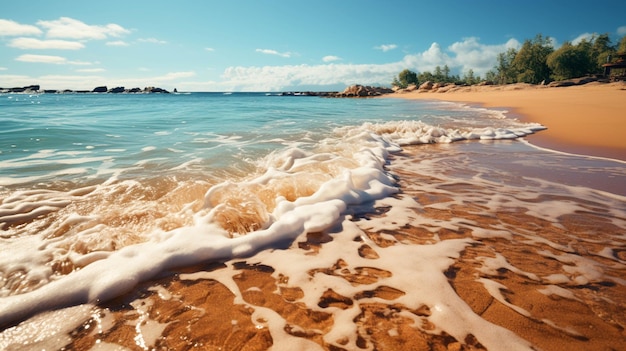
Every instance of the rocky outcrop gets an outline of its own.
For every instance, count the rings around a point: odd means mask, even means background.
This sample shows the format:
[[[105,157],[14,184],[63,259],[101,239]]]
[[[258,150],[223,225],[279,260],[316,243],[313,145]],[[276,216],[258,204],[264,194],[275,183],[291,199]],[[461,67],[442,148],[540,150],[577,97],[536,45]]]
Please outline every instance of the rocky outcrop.
[[[145,88],[144,88],[143,92],[148,93],[168,93],[170,92],[166,90],[161,88],[155,87],[147,87]]]
[[[565,87],[570,86],[581,85],[593,82],[598,81],[598,78],[594,77],[580,77],[582,78],[577,78],[566,80],[558,81],[554,81],[547,84],[550,87]]]
[[[114,94],[123,93],[164,93],[168,95],[169,91],[156,87],[151,87],[126,89],[125,87],[117,87],[109,89],[105,86],[98,86],[91,90],[73,90],[69,89],[61,90],[50,89],[40,90],[40,85],[32,85],[24,87],[0,88],[0,93],[28,93],[32,94],[36,93],[57,94],[66,94],[99,93],[116,93]]]
[[[332,96],[338,92],[327,92],[307,91],[290,91],[288,92],[282,92],[277,96],[314,96],[325,97]]]
[[[38,93],[40,89],[40,85],[32,85],[23,87],[3,88],[0,88],[0,93]]]
[[[426,81],[419,86],[419,90],[432,90],[434,85],[434,83],[430,81]]]
[[[115,93],[115,94],[119,93],[123,93],[125,92],[125,88],[123,87],[116,87],[111,89],[107,92],[111,93]]]
[[[367,97],[380,96],[386,94],[390,94],[395,91],[389,88],[368,86],[358,85],[353,85],[346,88],[343,92],[334,94],[329,96],[336,97]]]

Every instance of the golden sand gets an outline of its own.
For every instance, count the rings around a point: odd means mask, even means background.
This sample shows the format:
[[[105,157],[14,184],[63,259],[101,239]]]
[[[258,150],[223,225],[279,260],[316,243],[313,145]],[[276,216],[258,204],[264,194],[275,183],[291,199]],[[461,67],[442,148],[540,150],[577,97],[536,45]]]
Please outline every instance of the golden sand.
[[[90,349],[101,343],[139,351],[137,327],[144,315],[163,326],[152,346],[158,350],[267,350],[275,343],[264,321],[254,317],[254,309],[270,309],[286,321],[284,333],[316,344],[328,351],[350,350],[347,340],[334,340],[332,345],[324,337],[338,321],[333,319],[332,309],[347,310],[358,302],[361,310],[354,320],[357,350],[406,350],[473,351],[486,349],[473,334],[461,339],[436,331],[443,326],[433,324],[429,319],[432,312],[425,304],[415,310],[393,300],[409,292],[382,284],[375,289],[365,288],[397,273],[377,268],[378,255],[386,248],[397,244],[382,232],[365,231],[372,244],[361,243],[358,256],[371,261],[371,265],[355,267],[340,259],[330,265],[322,259],[316,269],[301,273],[310,276],[317,274],[333,276],[353,287],[363,287],[362,291],[352,296],[345,296],[327,287],[317,304],[321,309],[313,310],[301,302],[304,292],[296,286],[287,286],[290,277],[277,274],[274,268],[253,257],[189,268],[162,279],[144,283],[132,293],[100,306],[109,310],[105,329],[101,333],[97,319],[92,319],[72,333],[73,341],[67,349]],[[615,247],[625,247],[624,239],[615,235],[624,229],[616,226],[601,203],[581,200],[582,205],[599,209],[564,218],[557,224],[531,215],[522,208],[511,207],[506,211],[491,211],[480,200],[441,208],[428,206],[449,203],[451,193],[484,192],[486,196],[499,197],[501,189],[472,189],[464,183],[452,185],[444,178],[412,172],[409,167],[397,166],[392,170],[400,175],[403,193],[412,198],[421,206],[414,211],[425,222],[432,220],[449,221],[453,218],[463,218],[470,223],[480,223],[481,228],[507,228],[512,238],[494,237],[474,241],[444,273],[455,292],[481,318],[511,331],[528,341],[538,350],[615,350],[623,348],[626,320],[626,286],[607,277],[624,277],[624,267],[615,261],[626,261],[626,251],[618,250],[614,259],[597,255],[610,240]],[[442,228],[434,232],[418,221],[393,232],[393,236],[405,245],[431,245],[439,241],[474,238],[471,226],[457,230]],[[603,270],[603,277],[595,281],[551,284],[534,277],[571,275],[576,266],[575,260],[587,260]],[[319,251],[335,239],[327,233],[308,233],[288,249],[305,252],[308,260],[316,260]],[[239,301],[228,287],[213,279],[185,280],[180,278],[184,272],[218,272],[234,269],[232,280],[243,297]],[[439,144],[407,148],[400,157],[406,162],[422,162],[430,157],[437,157],[445,151],[431,152]],[[493,297],[481,282],[485,279],[500,284],[504,302]],[[546,194],[538,198],[530,197],[523,201],[574,202],[578,199]],[[486,260],[504,260],[517,269],[484,269]],[[413,184],[429,184],[440,191],[425,191]],[[572,261],[567,265],[555,258],[571,257]],[[373,297],[378,301],[359,303],[361,299]],[[370,216],[386,216],[384,211]],[[421,321],[421,325],[414,325],[416,319]]]
[[[394,94],[390,96],[412,99],[429,99],[477,104],[483,107],[505,109],[523,121],[540,123],[549,129],[528,138],[533,144],[561,151],[626,160],[626,83],[590,83],[585,85],[565,87],[552,87],[523,84],[517,84],[501,86],[472,86],[441,93],[430,91],[418,91]]]

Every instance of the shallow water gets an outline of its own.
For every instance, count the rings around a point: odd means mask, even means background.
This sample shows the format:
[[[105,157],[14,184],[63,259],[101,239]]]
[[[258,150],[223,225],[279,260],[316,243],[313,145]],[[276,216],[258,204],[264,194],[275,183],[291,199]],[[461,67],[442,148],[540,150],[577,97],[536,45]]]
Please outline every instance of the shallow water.
[[[518,291],[582,302],[603,317],[594,326],[615,328],[606,342],[618,341],[625,323],[620,317],[625,282],[626,210],[623,187],[626,167],[617,161],[562,154],[535,148],[517,138],[542,128],[506,118],[504,113],[454,104],[383,99],[329,99],[268,96],[264,94],[94,95],[2,95],[0,170],[0,272],[0,322],[6,329],[0,335],[2,347],[25,345],[93,349],[116,343],[130,349],[171,348],[184,337],[184,345],[242,345],[253,336],[267,341],[266,346],[333,349],[384,349],[382,342],[398,342],[404,334],[442,345],[462,344],[497,349],[505,343],[512,349],[529,349],[545,341],[477,312],[483,299],[494,301],[564,339],[599,341],[576,326],[538,313],[510,296]],[[207,300],[186,301],[194,288],[217,293],[225,302],[220,308]],[[69,322],[43,333],[32,332],[61,317]],[[385,327],[377,327],[372,313],[385,316]],[[484,290],[480,298],[466,295],[477,286]],[[230,316],[213,314],[215,308]],[[545,261],[543,269],[532,264]]]

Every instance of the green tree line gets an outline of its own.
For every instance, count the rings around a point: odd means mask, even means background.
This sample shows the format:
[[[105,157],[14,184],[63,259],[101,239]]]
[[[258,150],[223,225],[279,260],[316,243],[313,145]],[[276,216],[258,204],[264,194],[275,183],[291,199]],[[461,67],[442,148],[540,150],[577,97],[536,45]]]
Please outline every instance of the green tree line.
[[[497,84],[524,83],[538,84],[542,82],[564,80],[589,75],[604,74],[602,65],[608,62],[614,62],[617,58],[617,53],[626,53],[626,36],[622,37],[618,45],[612,45],[608,34],[595,35],[588,40],[584,39],[575,45],[570,42],[565,42],[559,49],[555,50],[550,39],[538,33],[534,39],[525,40],[519,50],[512,48],[497,55],[497,64],[481,78],[470,69],[461,76],[451,74],[448,66],[441,67],[437,66],[433,72],[424,72],[416,73],[406,69],[399,73],[392,83],[393,86],[404,88],[411,84],[418,85],[427,81],[438,83],[475,84],[482,81],[490,81]]]

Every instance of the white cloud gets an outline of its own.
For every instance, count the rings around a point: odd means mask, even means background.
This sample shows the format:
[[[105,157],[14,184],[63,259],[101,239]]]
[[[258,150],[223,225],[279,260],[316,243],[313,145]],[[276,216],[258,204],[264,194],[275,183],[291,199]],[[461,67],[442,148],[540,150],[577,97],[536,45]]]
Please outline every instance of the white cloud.
[[[52,38],[90,39],[105,39],[109,37],[118,37],[130,33],[130,31],[117,24],[97,25],[88,25],[81,21],[67,17],[62,17],[57,20],[47,21],[42,20],[37,22],[38,25],[47,29],[46,36]]]
[[[341,60],[341,58],[337,56],[329,55],[328,56],[324,56],[322,59],[323,62],[332,62],[336,61]]]
[[[210,52],[214,52],[215,50],[215,49],[210,47],[207,47],[203,50]]]
[[[43,55],[25,54],[17,57],[16,59],[17,61],[35,63],[44,63],[61,64],[65,64],[67,61],[67,59],[61,56]]]
[[[92,63],[84,61],[70,61],[63,57],[59,56],[47,55],[43,55],[25,54],[17,57],[16,61],[35,63],[61,64],[80,65],[91,65]]]
[[[618,35],[622,36],[626,35],[626,26],[621,26],[619,27],[618,27],[616,31]]]
[[[298,86],[347,86],[353,84],[388,85],[398,73],[404,69],[408,69],[418,72],[428,71],[433,72],[436,66],[448,65],[454,74],[465,74],[470,68],[478,75],[483,75],[495,66],[498,54],[512,48],[520,49],[521,43],[515,39],[511,39],[502,44],[488,45],[480,43],[478,38],[467,38],[462,41],[457,42],[444,49],[437,43],[432,43],[428,49],[419,53],[407,55],[400,61],[383,64],[342,64],[300,65],[236,67],[228,67],[223,73],[221,82],[207,83],[203,86],[216,90],[235,91],[279,91]]]
[[[3,71],[8,69],[5,67],[0,67],[0,71]]]
[[[397,48],[397,45],[395,44],[383,44],[385,45],[376,46],[375,49],[380,50],[381,50],[384,52],[386,52]]]
[[[594,36],[594,34],[592,33],[584,33],[582,34],[581,34],[577,37],[571,42],[573,45],[577,45],[584,40],[585,40],[588,42],[590,42]]]
[[[138,39],[139,42],[157,44],[161,44],[159,45],[167,44],[167,41],[160,40],[155,38],[142,38]]]
[[[90,68],[88,69],[76,69],[76,72],[87,73],[95,73],[107,71],[103,68]]]
[[[442,50],[438,43],[432,43],[430,47],[425,52],[405,56],[402,63],[405,67],[402,69],[410,69],[419,72],[429,71],[432,72],[436,66],[444,67],[442,66],[447,65],[452,68],[454,62],[452,58]]]
[[[121,40],[117,40],[119,41],[111,41],[106,43],[107,46],[114,46],[123,47],[131,45],[126,42]]]
[[[279,91],[291,86],[320,86],[362,84],[388,84],[398,72],[403,69],[401,62],[381,65],[373,64],[340,64],[306,65],[269,66],[259,67],[230,67],[225,70],[219,87],[224,90],[261,91]]]
[[[37,35],[42,34],[42,30],[36,27],[37,26],[27,25],[21,24],[11,20],[0,19],[0,36],[14,36],[33,35]]]
[[[267,49],[256,49],[256,53],[257,52],[270,55],[276,55],[281,57],[290,58],[292,54],[289,52],[284,52],[282,53],[275,50]]]
[[[34,38],[16,38],[11,40],[8,44],[8,46],[17,48],[22,49],[49,49],[72,50],[76,50],[81,49],[85,47],[82,43],[76,41],[56,40],[42,40]]]
[[[470,37],[461,42],[456,42],[447,48],[455,55],[447,63],[450,68],[457,68],[462,75],[471,68],[476,75],[483,75],[494,67],[497,61],[498,54],[506,51],[510,48],[520,49],[521,43],[515,39],[509,39],[505,44],[492,45],[488,45],[480,43],[478,38],[474,37]]]

